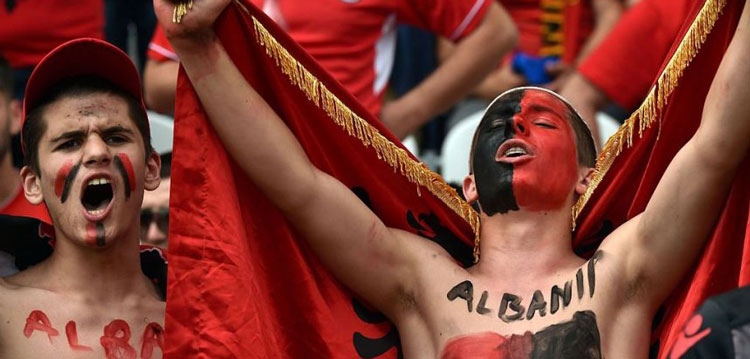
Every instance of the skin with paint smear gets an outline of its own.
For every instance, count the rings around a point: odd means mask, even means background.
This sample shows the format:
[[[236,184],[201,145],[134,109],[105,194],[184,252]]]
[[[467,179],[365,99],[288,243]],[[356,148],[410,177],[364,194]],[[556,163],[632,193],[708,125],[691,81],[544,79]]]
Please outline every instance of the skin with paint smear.
[[[312,250],[340,281],[397,325],[403,358],[647,358],[653,319],[659,306],[675,288],[703,246],[724,199],[735,170],[747,154],[750,110],[745,104],[750,100],[750,63],[743,60],[750,49],[750,2],[744,5],[741,23],[708,95],[700,131],[676,155],[654,191],[646,209],[608,235],[591,258],[581,258],[572,250],[572,206],[588,187],[593,170],[580,149],[581,131],[566,102],[543,88],[517,88],[496,100],[500,110],[480,126],[473,168],[462,184],[466,200],[480,203],[479,263],[464,269],[440,245],[410,232],[388,227],[346,185],[314,166],[282,119],[244,79],[211,26],[231,0],[196,0],[190,13],[179,25],[172,23],[173,6],[169,0],[155,0],[155,10],[167,37],[176,51],[210,121],[231,157],[309,243]]]
[[[109,358],[162,358],[164,302],[151,281],[141,272],[139,250],[139,213],[144,190],[153,190],[159,183],[159,162],[157,153],[144,153],[142,138],[129,114],[125,100],[113,94],[94,93],[80,96],[64,96],[47,105],[42,118],[47,124],[38,146],[40,173],[36,174],[27,167],[23,171],[25,192],[30,201],[46,202],[55,228],[55,250],[50,257],[36,266],[0,281],[0,357]]]

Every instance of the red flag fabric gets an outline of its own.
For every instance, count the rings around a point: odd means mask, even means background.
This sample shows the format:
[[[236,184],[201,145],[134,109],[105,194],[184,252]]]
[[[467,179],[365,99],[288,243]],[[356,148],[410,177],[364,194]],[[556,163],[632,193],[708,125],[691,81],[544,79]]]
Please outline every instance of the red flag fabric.
[[[707,0],[697,4],[685,22],[677,39],[650,94],[644,103],[606,145],[597,165],[598,187],[590,189],[588,201],[579,215],[575,243],[578,253],[590,253],[606,234],[628,219],[643,211],[661,176],[674,155],[696,130],[700,122],[705,97],[724,53],[735,31],[745,1]],[[669,358],[668,350],[687,337],[682,328],[694,311],[708,296],[719,293],[750,283],[750,218],[747,213],[750,202],[750,157],[745,159],[734,179],[730,194],[703,252],[692,270],[664,304],[654,321],[655,329],[652,336],[652,357]],[[579,204],[585,203],[585,196]]]
[[[185,74],[181,72],[178,84],[173,151],[168,290],[166,356],[173,358],[401,358],[397,348],[398,336],[393,325],[356,298],[326,271],[303,240],[299,239],[283,217],[230,158],[208,122]],[[476,214],[442,179],[415,160],[369,113],[292,40],[259,10],[246,1],[234,1],[217,22],[216,31],[232,59],[246,78],[287,123],[317,166],[341,180],[377,213],[387,225],[412,231],[440,243],[465,264],[471,263],[475,228],[466,219],[478,226]]]
[[[246,177],[228,155],[208,122],[186,75],[181,71],[178,83],[173,165],[166,333],[166,358],[399,358],[397,331],[383,316],[371,310],[330,275],[276,209]],[[314,163],[346,184],[382,218],[386,225],[412,231],[440,243],[463,264],[471,264],[474,233],[479,229],[476,214],[436,175],[417,162],[365,109],[258,9],[245,0],[236,0],[223,14],[216,26],[217,33],[240,71],[291,128]],[[611,229],[642,211],[666,165],[697,127],[706,94],[721,57],[732,36],[743,3],[709,0],[685,24],[683,33],[690,35],[689,48],[675,46],[672,52],[681,60],[693,60],[665,64],[666,78],[660,80],[644,106],[607,146],[598,168],[597,188],[582,198],[575,243],[579,253],[588,254]],[[737,176],[732,192],[710,241],[695,268],[666,304],[655,332],[655,348],[669,348],[680,336],[680,326],[703,298],[748,282],[748,206],[747,183],[750,169],[747,159]],[[696,35],[691,20],[702,22]],[[716,10],[707,15],[701,12],[707,8]]]

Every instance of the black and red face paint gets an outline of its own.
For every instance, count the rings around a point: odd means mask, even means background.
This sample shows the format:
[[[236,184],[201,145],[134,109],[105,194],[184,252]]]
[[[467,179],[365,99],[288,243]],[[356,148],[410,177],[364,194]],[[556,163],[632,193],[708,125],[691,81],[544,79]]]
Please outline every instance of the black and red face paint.
[[[122,175],[124,182],[125,193],[126,199],[129,199],[131,192],[135,190],[135,186],[136,184],[134,170],[132,163],[129,158],[126,154],[119,153],[114,157],[114,162],[118,170]]]
[[[105,232],[103,222],[97,222],[95,223],[87,223],[86,228],[86,236],[85,241],[88,245],[101,247],[106,244]]]
[[[478,126],[472,161],[473,171],[481,209],[489,216],[522,208],[534,211],[540,211],[561,208],[574,186],[578,174],[575,141],[572,129],[567,119],[568,110],[565,104],[554,95],[542,90],[520,89],[504,94],[491,104]],[[522,149],[523,155],[506,155],[499,151],[506,151],[512,147]]]
[[[69,194],[72,183],[76,176],[81,164],[80,163],[73,165],[72,160],[65,163],[58,171],[55,180],[55,193],[63,204],[66,201]]]

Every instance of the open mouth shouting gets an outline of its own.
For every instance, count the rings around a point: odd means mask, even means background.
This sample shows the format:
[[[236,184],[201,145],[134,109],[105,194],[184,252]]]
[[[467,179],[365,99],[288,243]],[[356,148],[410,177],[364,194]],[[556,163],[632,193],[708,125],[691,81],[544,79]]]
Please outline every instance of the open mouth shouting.
[[[86,218],[90,221],[100,221],[108,215],[111,209],[114,196],[114,188],[110,177],[102,175],[95,175],[86,181],[81,192],[81,202],[84,208]]]

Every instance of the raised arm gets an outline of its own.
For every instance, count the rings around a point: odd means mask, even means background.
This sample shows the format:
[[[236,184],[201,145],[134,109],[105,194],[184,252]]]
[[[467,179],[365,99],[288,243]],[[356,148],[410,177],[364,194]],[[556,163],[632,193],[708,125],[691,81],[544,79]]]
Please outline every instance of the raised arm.
[[[626,265],[624,276],[630,280],[640,278],[657,306],[669,293],[692,263],[703,246],[723,204],[737,168],[748,154],[750,133],[750,63],[746,60],[750,50],[750,3],[745,3],[738,27],[714,78],[706,99],[700,126],[694,135],[677,154],[666,170],[644,212],[616,231],[617,239],[602,245],[625,254]]]
[[[171,23],[172,6],[165,0],[155,0],[155,6],[158,16],[190,79],[213,126],[230,154],[243,170],[306,238],[321,259],[341,281],[388,315],[394,315],[398,302],[394,298],[413,276],[409,275],[410,254],[412,246],[431,246],[428,241],[404,232],[387,228],[348,188],[334,178],[319,170],[310,162],[294,135],[264,100],[244,79],[213,32],[212,25],[217,16],[231,0],[195,0],[193,9],[178,26]],[[412,236],[414,240],[400,241],[402,236]]]
[[[162,114],[173,115],[174,111],[175,97],[178,69],[179,71],[179,62],[170,60],[160,62],[152,59],[147,59],[145,64],[143,76],[144,98],[148,107],[153,110]]]
[[[490,7],[478,28],[458,43],[454,52],[455,56],[451,56],[440,64],[438,68],[417,86],[402,97],[385,105],[381,113],[381,119],[396,136],[403,139],[435,116],[442,113],[470,93],[474,88],[496,65],[502,56],[516,46],[517,32],[512,20],[496,1],[492,1]]]

